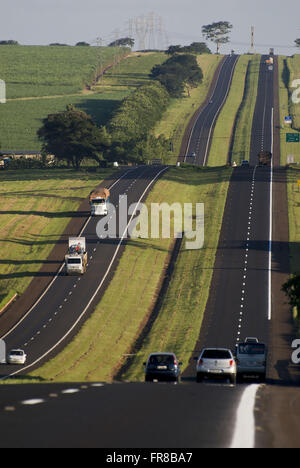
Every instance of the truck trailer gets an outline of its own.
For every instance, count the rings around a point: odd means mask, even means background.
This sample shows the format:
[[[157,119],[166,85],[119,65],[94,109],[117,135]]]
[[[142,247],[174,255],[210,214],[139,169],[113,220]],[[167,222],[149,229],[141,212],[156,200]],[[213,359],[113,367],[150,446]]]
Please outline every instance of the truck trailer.
[[[110,192],[108,189],[104,188],[100,188],[95,190],[90,193],[89,198],[91,209],[91,215],[94,216],[106,216],[108,213],[107,203],[109,202]]]
[[[68,252],[65,257],[66,273],[69,275],[77,275],[86,273],[87,262],[86,239],[83,237],[69,237],[69,243]]]

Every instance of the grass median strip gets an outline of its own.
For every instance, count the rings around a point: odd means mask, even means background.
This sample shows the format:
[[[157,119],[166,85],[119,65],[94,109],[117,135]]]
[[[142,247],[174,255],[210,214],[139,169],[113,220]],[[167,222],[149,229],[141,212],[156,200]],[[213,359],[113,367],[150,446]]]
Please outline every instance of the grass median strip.
[[[238,112],[237,116],[235,132],[232,147],[231,160],[236,162],[238,165],[243,160],[249,160],[250,149],[253,117],[254,113],[257,96],[258,84],[260,68],[261,56],[259,55],[253,55],[249,60],[249,64],[247,73],[244,97]]]
[[[186,96],[182,98],[172,99],[170,105],[157,126],[154,131],[156,136],[163,135],[171,140],[173,145],[173,153],[171,153],[165,158],[165,162],[169,164],[175,164],[177,161],[183,136],[186,128],[193,114],[196,110],[203,103],[207,96],[215,71],[222,57],[211,54],[199,55],[197,59],[199,65],[201,68],[204,76],[202,84],[190,91],[190,96]]]
[[[244,91],[246,80],[248,67],[251,56],[245,55],[239,57],[235,70],[229,94],[225,104],[217,120],[215,128],[208,160],[210,166],[216,166],[225,165],[227,162],[230,149],[232,134],[237,114],[241,106],[244,95]]]
[[[111,381],[119,373],[151,315],[164,278],[164,272],[168,264],[173,244],[173,239],[135,239],[128,242],[115,274],[101,301],[72,342],[56,357],[29,375],[33,378],[58,381]],[[154,187],[147,201],[148,207],[152,203],[204,203],[206,220],[205,231],[205,247],[198,251],[185,251],[183,241],[181,250],[163,306],[143,347],[124,379],[140,380],[142,371],[140,363],[149,347],[171,347],[180,354],[186,364],[198,337],[209,288],[219,236],[231,169],[222,167],[201,169],[186,167],[170,169]]]

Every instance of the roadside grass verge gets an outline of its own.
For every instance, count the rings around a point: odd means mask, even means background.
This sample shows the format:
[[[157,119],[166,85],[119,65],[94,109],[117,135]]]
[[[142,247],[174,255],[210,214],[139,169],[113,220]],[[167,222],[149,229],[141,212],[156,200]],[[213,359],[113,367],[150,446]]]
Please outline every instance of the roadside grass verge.
[[[300,188],[297,183],[298,180],[300,180],[300,169],[296,168],[289,168],[287,174],[287,191],[288,195],[289,217],[290,255],[290,263],[291,273],[293,274],[297,273],[300,274]]]
[[[294,104],[292,101],[292,95],[296,88],[292,88],[291,86],[294,80],[299,79],[300,75],[300,55],[296,55],[292,57],[278,56],[279,76],[279,88],[280,110],[280,116],[281,128],[280,132],[281,150],[281,165],[287,165],[287,155],[293,155],[295,163],[300,163],[300,143],[286,143],[286,133],[300,133],[300,104]],[[293,125],[285,125],[285,116],[293,116]]]
[[[245,160],[249,160],[251,140],[252,125],[257,96],[258,84],[260,67],[261,57],[260,55],[254,55],[249,57],[249,64],[246,79],[244,98],[237,115],[235,132],[232,147],[231,160],[236,162],[238,164]]]
[[[45,261],[76,211],[91,190],[114,170],[104,169],[95,173],[88,173],[80,171],[64,170],[29,170],[3,171],[0,175],[0,195],[1,199],[0,220],[0,297],[2,306],[16,293],[20,295],[24,292]]]
[[[219,166],[227,164],[234,127],[238,111],[240,109],[244,95],[245,86],[248,67],[251,56],[247,55],[244,55],[239,57],[234,73],[230,90],[225,104],[217,120],[214,132],[208,160],[209,166]]]
[[[217,67],[222,57],[212,54],[205,54],[197,56],[198,63],[202,70],[204,76],[202,84],[190,91],[190,95],[179,99],[171,99],[171,102],[167,110],[154,130],[155,136],[163,135],[172,141],[173,145],[173,152],[167,155],[164,162],[167,164],[176,164],[179,155],[182,139],[187,126],[193,114],[201,105],[205,99],[208,93],[210,85]]]
[[[59,381],[112,381],[126,362],[127,354],[131,354],[139,337],[150,317],[159,294],[166,268],[170,259],[173,243],[172,239],[144,239],[129,240],[114,276],[101,301],[74,339],[60,354],[38,369],[30,374],[31,378]],[[186,251],[184,240],[164,302],[152,328],[136,358],[124,376],[125,380],[140,380],[142,376],[142,368],[141,363],[148,349],[172,349],[177,352],[186,365],[198,337],[208,295],[229,181],[231,174],[231,168],[205,168],[186,167],[170,169],[154,187],[147,200],[147,207],[152,203],[204,203],[206,220],[205,227],[205,244],[202,250]]]

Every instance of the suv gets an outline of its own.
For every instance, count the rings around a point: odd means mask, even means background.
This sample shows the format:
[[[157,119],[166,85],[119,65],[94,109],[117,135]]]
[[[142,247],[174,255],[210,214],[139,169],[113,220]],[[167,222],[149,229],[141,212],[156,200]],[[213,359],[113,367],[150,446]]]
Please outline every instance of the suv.
[[[236,384],[237,372],[237,368],[235,359],[231,351],[227,349],[219,348],[207,348],[202,351],[200,356],[197,361],[196,371],[197,373],[197,382],[202,382],[205,377],[212,378],[216,378],[229,379],[232,384]]]
[[[238,375],[242,377],[245,375],[256,376],[262,381],[264,381],[266,377],[267,355],[267,347],[256,338],[246,338],[244,342],[237,345],[236,352],[237,363],[238,371]]]
[[[153,380],[166,381],[174,381],[179,382],[181,373],[180,367],[183,363],[179,363],[174,353],[152,353],[144,364],[145,368],[145,382],[152,382]]]

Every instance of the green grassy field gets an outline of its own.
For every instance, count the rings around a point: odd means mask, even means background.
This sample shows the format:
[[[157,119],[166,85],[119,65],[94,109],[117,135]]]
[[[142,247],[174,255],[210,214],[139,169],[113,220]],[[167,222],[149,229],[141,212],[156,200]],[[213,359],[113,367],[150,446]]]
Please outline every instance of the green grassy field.
[[[6,71],[7,63],[1,78],[7,79],[8,98],[13,95],[20,98],[10,99],[0,107],[0,142],[2,151],[41,151],[41,143],[37,138],[36,133],[42,124],[42,120],[49,114],[63,111],[69,103],[91,115],[99,126],[106,124],[123,99],[137,87],[149,80],[148,76],[152,67],[156,64],[165,60],[165,54],[161,53],[145,54],[138,56],[134,54],[119,65],[115,65],[91,90],[83,90],[85,70],[89,70],[90,78],[94,78],[99,66],[99,52],[102,56],[102,68],[116,59],[115,51],[120,49],[111,48],[77,47],[27,47],[19,49],[16,45],[12,50],[12,56],[18,63]],[[0,62],[6,60],[8,46],[1,46],[0,51]],[[26,60],[20,63],[20,51],[24,51]],[[34,76],[33,82],[26,84],[26,80],[31,80],[27,75]],[[11,88],[10,81],[16,79],[16,84]],[[60,67],[58,74],[53,73]],[[62,66],[62,62],[66,62],[67,66]],[[34,85],[35,79],[40,81]],[[80,72],[82,60],[82,71]],[[120,86],[115,85],[120,82]]]
[[[289,206],[289,225],[290,247],[290,261],[291,273],[296,273],[300,274],[300,187],[297,182],[300,181],[300,169],[292,168],[288,170],[287,177],[287,187]]]
[[[279,68],[279,90],[280,108],[281,130],[281,164],[283,165],[287,164],[287,155],[294,155],[294,161],[300,163],[300,143],[286,143],[286,133],[300,133],[300,104],[293,103],[292,95],[297,88],[292,88],[293,81],[299,79],[300,75],[300,55],[296,55],[292,57],[279,56],[278,60]],[[284,120],[287,115],[293,116],[293,125],[286,125]]]
[[[249,63],[252,57],[247,55],[243,55],[239,57],[232,80],[232,84],[225,104],[217,120],[213,136],[212,143],[208,159],[208,166],[216,166],[225,165],[228,160],[228,156],[230,149],[231,139],[236,117],[241,105],[243,99],[247,72]]]
[[[100,73],[101,67],[104,68],[115,60],[116,53],[124,55],[128,54],[130,50],[126,49],[103,47],[88,47],[40,46],[0,46],[0,59],[1,79],[5,81],[6,85],[7,99],[60,95],[71,94],[81,91],[86,85],[90,85],[95,78]]]
[[[113,278],[100,303],[72,342],[55,358],[29,375],[38,379],[61,381],[111,381],[126,361],[126,354],[131,352],[154,307],[161,286],[164,268],[168,261],[173,243],[172,239],[138,239],[129,241]],[[171,168],[155,186],[147,200],[148,207],[151,203],[174,202],[190,203],[205,202],[205,244],[203,249],[186,251],[184,239],[172,279],[162,307],[151,331],[138,354],[137,358],[123,377],[125,379],[140,380],[142,376],[141,362],[149,349],[172,349],[178,352],[186,365],[198,337],[208,294],[229,180],[231,173],[231,168],[194,169],[196,168]]]
[[[91,190],[103,180],[113,170],[102,170],[95,173],[80,172],[69,170],[31,170],[29,171],[1,171],[0,176],[0,195],[1,199],[0,220],[0,302],[3,307],[14,293],[22,294],[46,259],[75,212]]]

